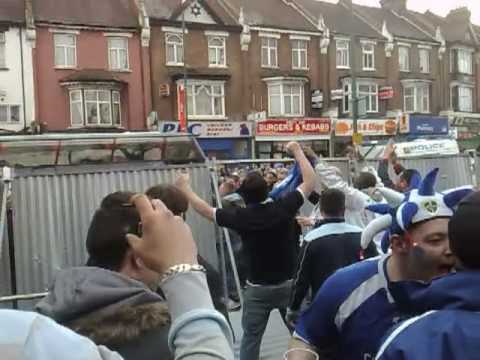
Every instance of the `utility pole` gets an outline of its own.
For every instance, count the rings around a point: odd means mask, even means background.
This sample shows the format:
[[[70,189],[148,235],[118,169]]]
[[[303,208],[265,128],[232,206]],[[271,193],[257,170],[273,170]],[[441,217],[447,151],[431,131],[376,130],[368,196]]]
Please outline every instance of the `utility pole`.
[[[351,93],[352,101],[351,99],[352,107],[352,113],[353,131],[356,135],[358,131],[358,126],[357,122],[358,116],[358,107],[357,90],[356,67],[355,47],[356,45],[356,35],[352,32],[351,36],[350,45],[350,54],[349,52],[350,57],[351,75]],[[348,5],[350,5],[351,15],[351,20],[354,24],[354,14],[353,1]]]
[[[185,129],[184,131],[188,133],[188,108],[187,77],[187,73],[186,50],[186,32],[185,13],[186,9],[183,9],[182,14],[182,30],[183,52],[183,85],[184,89],[183,94],[184,99],[183,100],[185,123]],[[182,0],[182,3],[185,3],[185,0]]]

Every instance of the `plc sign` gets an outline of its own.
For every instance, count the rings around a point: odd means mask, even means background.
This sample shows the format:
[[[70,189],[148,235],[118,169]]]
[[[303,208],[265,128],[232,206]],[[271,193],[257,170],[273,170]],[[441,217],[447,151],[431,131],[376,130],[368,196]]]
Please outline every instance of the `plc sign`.
[[[220,121],[216,122],[188,122],[188,131],[190,134],[204,138],[227,138],[250,137],[252,133],[252,127],[250,122],[227,122]],[[179,133],[179,122],[165,121],[160,123],[160,133]]]

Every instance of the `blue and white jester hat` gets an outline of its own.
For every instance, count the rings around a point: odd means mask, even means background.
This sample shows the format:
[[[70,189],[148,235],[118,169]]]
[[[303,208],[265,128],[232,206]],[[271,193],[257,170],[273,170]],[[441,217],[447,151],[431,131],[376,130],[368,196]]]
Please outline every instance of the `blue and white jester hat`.
[[[382,242],[382,250],[386,252],[388,249],[390,236],[396,234],[400,235],[413,225],[427,220],[431,220],[437,218],[448,218],[453,216],[455,206],[466,196],[473,191],[473,186],[465,186],[449,190],[442,193],[436,192],[434,188],[439,169],[435,168],[427,174],[418,187],[405,194],[403,201],[398,207],[394,208],[387,204],[377,204],[368,206],[367,209],[371,211],[382,215],[371,222],[363,231],[361,242],[363,248],[366,249],[375,236],[385,230],[385,232]]]

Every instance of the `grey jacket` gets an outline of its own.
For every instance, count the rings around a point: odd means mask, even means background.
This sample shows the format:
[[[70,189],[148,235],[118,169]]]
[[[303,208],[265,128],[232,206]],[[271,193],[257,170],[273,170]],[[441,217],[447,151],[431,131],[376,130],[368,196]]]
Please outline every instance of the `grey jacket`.
[[[208,291],[205,276],[200,273],[186,273],[175,277],[163,286],[171,310],[173,322],[170,333],[170,343],[176,360],[233,360],[232,341],[231,333],[227,323],[221,315],[214,310]],[[73,332],[44,316],[29,312],[10,310],[0,310],[0,352],[3,358],[13,360],[123,360],[120,355],[101,345],[97,346],[90,340]],[[157,354],[157,360],[165,359]]]
[[[93,267],[79,267],[61,271],[57,276],[48,296],[35,306],[38,312],[49,317],[82,335],[86,336],[99,345],[103,345],[117,352],[127,360],[157,360],[160,354],[162,359],[173,359],[168,346],[168,334],[170,327],[170,317],[166,301],[161,296],[147,288],[144,284],[115,272]]]

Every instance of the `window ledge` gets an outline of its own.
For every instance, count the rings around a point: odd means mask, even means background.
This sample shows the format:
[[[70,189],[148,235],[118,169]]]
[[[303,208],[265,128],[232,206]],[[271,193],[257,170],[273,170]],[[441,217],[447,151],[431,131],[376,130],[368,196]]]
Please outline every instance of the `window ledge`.
[[[276,118],[280,117],[287,118],[298,118],[305,117],[305,114],[299,114],[295,115],[287,114],[269,114],[268,117],[271,118]]]
[[[184,63],[166,63],[166,66],[177,67],[183,67],[184,65]]]
[[[130,69],[110,69],[108,70],[112,72],[123,73],[132,73],[132,70]]]
[[[217,68],[226,69],[229,67],[226,65],[215,65],[209,64],[209,68]]]
[[[405,73],[409,73],[412,71],[410,70],[400,70],[400,72]]]
[[[193,120],[228,120],[228,117],[222,116],[210,116],[192,115],[188,115],[187,118]]]
[[[304,68],[292,67],[292,70],[304,71],[308,71],[311,70],[307,67],[308,68]]]
[[[80,69],[76,66],[55,66],[54,69],[57,70],[77,70]]]
[[[374,68],[363,68],[362,71],[374,72],[377,70]]]
[[[266,66],[262,65],[261,68],[264,69],[278,69],[281,67],[277,66]]]
[[[338,66],[335,68],[339,69],[344,70],[348,70],[352,69],[348,66]]]

